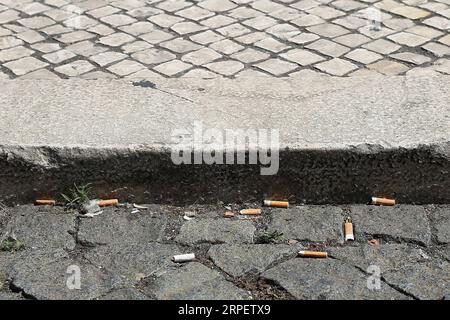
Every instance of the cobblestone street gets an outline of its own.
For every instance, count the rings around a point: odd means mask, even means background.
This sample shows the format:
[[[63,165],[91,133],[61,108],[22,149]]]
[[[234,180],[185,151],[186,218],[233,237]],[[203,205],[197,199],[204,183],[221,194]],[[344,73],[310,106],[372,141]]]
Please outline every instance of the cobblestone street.
[[[253,76],[299,76],[314,72],[337,76],[347,76],[377,74],[389,75],[450,73],[450,0],[406,0],[402,1],[352,0],[160,0],[90,0],[86,1],[66,0],[0,0],[0,79],[46,79],[79,77],[87,79],[112,78],[199,77],[203,78]]]
[[[248,219],[238,215],[233,218],[224,218],[224,205],[175,207],[163,205],[150,205],[136,213],[131,205],[105,209],[101,215],[89,219],[57,207],[38,207],[25,205],[4,209],[0,214],[0,237],[13,233],[24,245],[23,250],[15,252],[0,251],[0,299],[279,299],[442,299],[450,294],[450,208],[446,206],[424,206],[402,205],[391,207],[380,207],[365,205],[339,206],[295,206],[289,209],[264,208],[262,216]],[[344,242],[342,224],[346,216],[352,216],[355,228],[355,242]],[[297,257],[298,251],[307,249],[327,251],[330,256],[325,259],[312,259]],[[81,285],[77,290],[68,288],[67,281],[74,267],[79,268]],[[193,262],[175,263],[170,260],[174,255],[193,252],[197,257]],[[373,274],[369,266],[380,269],[379,286],[369,289],[370,278]],[[284,234],[270,243],[264,243],[262,235],[275,231]],[[256,204],[243,205],[231,205],[233,212]],[[189,222],[182,218],[186,214],[195,215]],[[380,245],[370,245],[367,240],[378,240]]]

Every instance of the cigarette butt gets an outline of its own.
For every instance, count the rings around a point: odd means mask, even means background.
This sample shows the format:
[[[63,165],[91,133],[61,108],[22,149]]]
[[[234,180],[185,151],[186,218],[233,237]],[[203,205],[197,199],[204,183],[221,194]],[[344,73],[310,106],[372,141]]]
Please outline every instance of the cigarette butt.
[[[35,205],[56,205],[56,201],[54,200],[37,199],[36,201],[35,199]]]
[[[187,254],[177,255],[173,256],[172,261],[178,263],[191,261],[195,259],[195,254],[193,253],[189,253],[191,254]]]
[[[290,241],[289,239],[287,243],[290,245],[293,245],[298,243],[298,241],[294,239],[290,239]]]
[[[289,202],[285,201],[278,201],[268,200],[264,200],[264,205],[270,207],[288,208],[289,206]]]
[[[309,251],[300,251],[299,254],[302,257],[320,258],[327,258],[328,255],[327,252],[323,252]]]
[[[376,197],[372,197],[372,204],[377,205],[393,206],[397,203],[396,202],[394,199],[380,198]]]
[[[224,214],[224,217],[229,218],[234,217],[235,214],[234,213],[230,211],[226,211]]]
[[[119,203],[118,199],[110,199],[106,200],[99,200],[97,203],[98,206],[102,207],[107,206],[111,206],[118,205]]]
[[[370,240],[367,242],[372,246],[378,246],[380,242],[378,241],[380,240],[374,239]]]
[[[260,215],[262,211],[261,209],[242,209],[244,210],[240,210],[240,214],[243,215]]]
[[[350,240],[354,241],[354,239],[353,226],[352,221],[350,217],[348,217],[345,222],[344,225],[345,237],[345,241],[349,241]]]

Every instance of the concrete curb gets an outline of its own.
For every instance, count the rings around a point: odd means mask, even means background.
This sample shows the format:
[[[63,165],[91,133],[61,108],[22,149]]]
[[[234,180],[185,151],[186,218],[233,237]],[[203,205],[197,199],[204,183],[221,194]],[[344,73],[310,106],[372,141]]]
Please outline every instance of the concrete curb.
[[[176,203],[230,201],[259,201],[264,197],[274,196],[288,198],[291,202],[326,203],[365,203],[371,195],[392,196],[404,203],[450,203],[450,77],[373,77],[337,78],[321,76],[302,79],[271,79],[259,78],[232,80],[174,79],[135,83],[113,80],[2,81],[0,96],[3,116],[0,120],[0,199],[10,202],[28,201],[38,196],[55,196],[74,183],[93,182],[98,196],[117,196],[124,200]],[[274,129],[279,131],[279,172],[275,175],[261,176],[260,165],[241,164],[213,165],[174,165],[170,152],[176,148],[174,130],[191,130],[195,121],[201,121],[203,128],[223,131],[227,129]],[[253,146],[246,146],[247,155],[256,150]]]

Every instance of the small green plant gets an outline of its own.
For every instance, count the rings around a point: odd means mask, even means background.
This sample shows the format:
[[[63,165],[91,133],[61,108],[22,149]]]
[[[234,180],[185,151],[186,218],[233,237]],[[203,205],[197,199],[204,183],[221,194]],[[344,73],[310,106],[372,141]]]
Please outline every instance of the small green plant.
[[[274,243],[282,239],[283,233],[279,232],[275,230],[275,231],[270,232],[266,232],[262,234],[258,237],[258,243],[266,243],[264,244],[270,243]]]
[[[14,252],[17,251],[23,250],[25,246],[23,242],[12,237],[7,237],[7,238],[3,240],[0,244],[0,251]]]
[[[90,201],[89,195],[90,191],[90,183],[80,186],[76,186],[78,185],[74,184],[74,189],[70,189],[70,195],[62,194],[61,195],[64,199],[66,202],[66,206],[72,208],[76,208],[81,206],[81,205]]]

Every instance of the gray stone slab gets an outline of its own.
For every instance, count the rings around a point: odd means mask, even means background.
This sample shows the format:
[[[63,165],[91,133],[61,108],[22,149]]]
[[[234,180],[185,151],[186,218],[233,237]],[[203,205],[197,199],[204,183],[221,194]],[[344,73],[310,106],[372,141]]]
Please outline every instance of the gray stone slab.
[[[73,212],[67,211],[60,207],[38,207],[31,205],[24,205],[24,206],[9,208],[11,218],[4,230],[0,230],[0,239],[8,233],[14,233],[18,240],[24,243],[25,249],[43,249],[60,248],[73,249],[75,246],[75,240],[72,235],[75,231],[75,216]]]
[[[212,246],[209,250],[208,253],[214,264],[230,275],[237,277],[242,276],[246,274],[250,274],[254,275],[262,272],[275,263],[293,254],[299,250],[300,246],[278,245],[268,245],[264,244],[248,245],[232,245],[225,244]]]
[[[275,267],[263,273],[262,277],[269,280],[274,281],[283,287],[291,294],[298,299],[323,299],[338,300],[349,299],[353,300],[366,299],[407,299],[408,297],[398,292],[382,282],[380,290],[371,290],[367,288],[367,275],[353,267],[340,261],[331,259],[316,259],[294,258]]]
[[[36,251],[31,253],[26,253],[17,259],[8,272],[8,279],[14,287],[22,291],[25,295],[40,300],[74,300],[85,300],[98,298],[115,289],[126,287],[126,283],[120,277],[98,268],[94,266],[70,257],[67,253],[62,250],[55,251]],[[78,266],[80,271],[80,289],[69,288],[66,283],[74,273],[68,273],[70,266]]]
[[[185,300],[225,300],[248,299],[249,295],[243,290],[238,288],[233,284],[225,279],[221,274],[199,263],[194,262],[181,266],[163,274],[156,278],[154,282],[147,289],[151,291],[158,300],[166,300],[170,299]]]
[[[399,205],[391,207],[383,206],[356,205],[351,207],[351,215],[353,220],[356,234],[385,237],[393,239],[411,241],[427,245],[431,240],[431,230],[430,225],[425,208],[423,206],[403,205]]]
[[[321,242],[330,240],[343,241],[343,232],[344,212],[339,207],[327,206],[299,206],[283,210],[277,210],[273,212],[271,221],[268,227],[268,231],[277,231],[282,232],[284,237],[288,239],[307,240],[317,242]]]
[[[188,245],[207,243],[215,244],[228,243],[239,243],[244,244],[249,243],[253,243],[256,229],[252,222],[240,220],[233,221],[226,219],[212,219],[206,218],[204,219],[195,219],[184,223],[180,230],[179,234],[175,239],[178,243]]]
[[[120,209],[106,208],[102,214],[93,218],[85,218],[81,219],[78,235],[79,241],[87,245],[108,244],[116,244],[125,243],[129,244],[136,243],[146,243],[158,240],[163,234],[167,218],[162,214],[151,214],[144,211],[132,214],[130,209]]]
[[[99,300],[150,300],[150,298],[145,295],[138,290],[134,288],[124,288],[122,289],[118,289],[106,294],[106,295],[102,296]]]
[[[450,208],[446,207],[438,207],[430,209],[432,218],[432,224],[435,230],[436,239],[439,243],[443,243],[445,244],[450,243]]]
[[[99,246],[85,253],[86,258],[95,265],[100,266],[114,273],[125,277],[132,282],[138,282],[142,276],[149,276],[165,268],[173,265],[171,258],[175,255],[185,253],[186,249],[181,249],[177,246],[172,244],[148,243],[116,243],[111,246]]]

